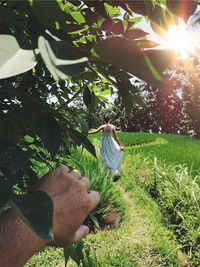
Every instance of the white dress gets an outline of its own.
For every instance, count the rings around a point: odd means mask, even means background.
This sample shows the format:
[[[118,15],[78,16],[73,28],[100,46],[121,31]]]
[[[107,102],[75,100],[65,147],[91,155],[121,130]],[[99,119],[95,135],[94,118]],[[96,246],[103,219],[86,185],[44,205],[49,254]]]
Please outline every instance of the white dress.
[[[100,148],[100,154],[101,158],[105,165],[105,166],[111,170],[111,174],[114,175],[118,174],[119,171],[121,167],[122,157],[122,152],[120,147],[113,137],[112,130],[107,131],[103,130],[102,134],[102,138]]]

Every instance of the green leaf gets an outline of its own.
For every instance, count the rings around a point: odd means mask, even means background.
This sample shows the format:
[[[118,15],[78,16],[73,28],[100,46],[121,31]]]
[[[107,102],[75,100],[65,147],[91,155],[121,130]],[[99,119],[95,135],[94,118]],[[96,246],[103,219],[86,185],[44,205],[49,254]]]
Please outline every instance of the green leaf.
[[[39,21],[48,27],[55,29],[65,29],[66,23],[66,19],[65,14],[62,10],[57,2],[58,1],[47,1],[33,0],[32,7],[33,12]]]
[[[23,103],[24,109],[24,115],[23,117],[25,121],[29,126],[33,133],[38,134],[42,141],[45,146],[51,155],[52,158],[56,155],[60,147],[62,140],[61,132],[60,127],[57,121],[50,113],[42,112],[35,106],[34,107],[31,103],[27,102],[28,103]]]
[[[32,50],[27,50],[21,49],[15,37],[14,36],[1,34],[0,37],[0,79],[3,79],[11,77],[27,71],[31,69],[37,64],[34,53]]]
[[[90,214],[89,212],[88,217],[92,222],[97,229],[100,229],[100,226],[97,218],[91,213]]]
[[[55,119],[54,117],[47,113],[44,114],[43,113],[39,123],[39,125],[38,134],[49,152],[51,155],[51,157],[54,157],[57,153],[60,147],[62,140],[61,134],[60,127],[58,123]]]
[[[79,78],[82,79],[87,80],[92,82],[93,81],[96,79],[97,79],[98,76],[95,72],[87,71],[86,72],[80,73]]]
[[[124,83],[118,80],[117,81],[117,86],[119,90],[119,92],[122,98],[122,102],[126,109],[127,114],[129,115],[131,113],[133,106],[133,98],[131,94],[127,89],[128,88],[124,87]]]
[[[92,93],[91,96],[91,101],[89,109],[90,112],[94,112],[95,109],[98,103],[98,98],[96,94],[94,93]]]
[[[72,245],[67,248],[64,249],[65,265],[65,267],[67,266],[67,263],[70,257],[74,262],[76,262],[77,265],[80,266],[80,263],[83,261],[84,257],[83,251],[84,245],[84,244],[83,240],[79,240],[79,241]]]
[[[84,90],[83,91],[83,100],[87,108],[89,108],[91,104],[91,96],[92,94],[89,88],[87,87],[89,86],[85,86]]]
[[[99,57],[98,59],[112,64],[112,65],[122,69],[144,80],[149,83],[157,86],[161,85],[165,82],[163,74],[163,71],[173,63],[176,57],[176,53],[174,51],[162,50],[140,50],[138,46],[136,41],[122,39],[122,38],[117,37],[115,38],[111,38],[101,41],[95,45],[92,51],[94,55],[98,55]]]
[[[95,94],[94,92],[96,88],[99,93],[99,89],[95,86],[93,86],[92,91],[92,93],[88,86],[85,86],[83,93],[83,100],[85,104],[91,113],[92,112],[95,110],[95,109],[97,105],[98,99],[98,98]]]
[[[103,91],[99,94],[102,95],[110,95],[111,91],[110,89],[107,89]]]
[[[93,144],[89,141],[89,139],[81,133],[73,129],[68,128],[67,130],[72,139],[75,141],[77,145],[78,145],[82,144],[86,149],[89,152],[95,157],[97,157],[96,154],[95,148]]]
[[[51,73],[54,79],[57,81],[64,79],[66,79],[67,75],[75,75],[79,73],[84,70],[85,66],[85,62],[89,59],[86,57],[78,50],[70,44],[66,42],[62,41],[57,41],[49,43],[44,37],[40,36],[38,40],[38,46],[42,57],[47,67]]]
[[[133,12],[136,13],[141,14],[145,16],[149,16],[153,10],[154,7],[153,2],[154,1],[149,1],[142,0],[138,1],[130,1],[129,0],[128,5]]]
[[[66,248],[64,248],[64,255],[65,263],[65,267],[67,267],[67,264],[70,258],[70,256],[72,252],[71,252],[73,248],[72,245]]]
[[[127,30],[124,35],[126,38],[133,39],[137,39],[145,36],[149,34],[148,33],[143,31],[144,30],[136,29],[129,29],[131,30]]]
[[[141,16],[139,17],[130,18],[129,21],[133,22],[134,23],[138,23],[144,18]]]
[[[120,11],[119,7],[110,5],[111,4],[105,3],[104,2],[105,9],[107,13],[109,16],[110,17],[115,17],[120,15]],[[111,3],[112,5],[112,2]]]
[[[85,19],[81,12],[74,11],[76,12],[72,12],[70,13],[71,15],[74,19],[75,20],[79,23],[81,23],[79,24],[85,23]]]
[[[11,193],[11,189],[6,182],[2,176],[0,176],[0,212],[1,210],[8,201],[10,198]]]
[[[5,168],[12,172],[14,174],[18,172],[27,162],[29,158],[32,154],[33,152],[32,150],[28,150],[25,152],[21,150],[21,149],[14,145],[1,144],[0,149],[0,167]]]
[[[41,238],[48,241],[53,240],[53,233],[52,229],[53,223],[53,203],[51,199],[48,195],[47,193],[38,191],[37,192],[33,192],[25,195],[16,195],[12,196],[11,201],[11,203],[14,209],[22,219],[27,225],[29,227]]]

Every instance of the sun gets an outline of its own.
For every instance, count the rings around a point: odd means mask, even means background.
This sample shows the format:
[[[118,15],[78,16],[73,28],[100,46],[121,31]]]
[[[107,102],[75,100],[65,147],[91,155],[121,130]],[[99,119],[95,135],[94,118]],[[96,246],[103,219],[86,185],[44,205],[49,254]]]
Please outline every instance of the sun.
[[[163,43],[164,47],[166,47],[166,49],[178,51],[176,52],[180,54],[180,56],[184,58],[190,56],[188,55],[195,52],[195,46],[194,33],[188,30],[186,24],[183,22],[181,21],[180,20],[178,25],[170,25],[168,30],[165,35],[165,39]]]

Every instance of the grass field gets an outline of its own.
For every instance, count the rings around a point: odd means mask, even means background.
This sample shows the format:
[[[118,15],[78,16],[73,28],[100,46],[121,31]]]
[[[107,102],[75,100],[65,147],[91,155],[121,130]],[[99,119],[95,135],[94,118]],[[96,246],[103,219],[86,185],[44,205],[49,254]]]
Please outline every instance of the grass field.
[[[139,133],[133,133],[119,132],[118,135],[124,148],[125,153],[133,155],[133,154],[137,154],[154,159],[155,157],[160,161],[164,162],[168,164],[175,163],[179,163],[184,164],[189,167],[189,169],[195,173],[198,173],[200,170],[200,140],[194,139],[190,137],[177,135],[167,134],[161,134]],[[89,137],[97,144],[100,138],[100,134],[97,134],[94,136]]]
[[[96,189],[102,192],[102,201],[98,209],[93,213],[97,218],[99,213],[104,214],[105,210],[115,208],[122,213],[123,219],[120,228],[114,229],[107,231],[99,231],[95,234],[90,234],[85,241],[97,257],[99,264],[92,267],[102,266],[103,267],[142,267],[146,266],[159,267],[181,267],[185,266],[200,267],[200,261],[199,246],[200,234],[199,222],[200,220],[200,192],[199,188],[200,166],[200,141],[189,137],[174,135],[139,133],[118,133],[121,142],[125,147],[121,174],[121,178],[117,183],[113,183],[100,162],[93,159],[86,151],[81,155],[76,153],[76,161],[67,162],[72,166],[80,169],[83,174],[92,178],[92,186]],[[55,266],[60,267],[64,266],[62,249],[47,249],[32,258],[27,265],[31,267],[51,267]],[[97,154],[99,155],[100,134],[96,134],[89,137],[97,149]],[[71,260],[68,266],[76,266]]]
[[[173,230],[180,245],[187,254],[192,266],[200,266],[200,247],[199,243],[200,237],[200,187],[200,141],[189,137],[169,134],[131,133],[117,133],[124,148],[124,156],[122,178],[122,187],[131,192],[135,190],[135,181],[145,189],[156,201],[163,214],[163,219],[168,228]],[[96,143],[98,143],[97,135],[93,140]]]

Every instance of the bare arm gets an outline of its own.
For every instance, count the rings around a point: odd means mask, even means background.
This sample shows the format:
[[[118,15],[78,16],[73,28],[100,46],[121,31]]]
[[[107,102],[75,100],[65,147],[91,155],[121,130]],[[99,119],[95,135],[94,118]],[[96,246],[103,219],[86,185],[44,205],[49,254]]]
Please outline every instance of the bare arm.
[[[102,130],[104,126],[102,124],[100,127],[94,130],[88,132],[90,133],[87,134],[93,134],[98,132]]]
[[[65,247],[75,242],[80,239],[89,232],[89,228],[82,224],[88,214],[98,203],[100,199],[99,193],[94,191],[89,193],[87,192],[89,188],[90,184],[89,180],[85,177],[81,177],[80,173],[74,170],[70,172],[66,166],[61,166],[56,169],[41,179],[36,189],[44,191],[52,198],[54,204],[53,223],[53,229],[55,241],[50,243],[41,239],[24,224],[15,213],[12,209],[0,217],[0,266],[5,267],[22,267],[31,256],[47,245],[52,245]]]
[[[41,239],[24,224],[20,218],[16,215],[14,211],[10,210],[1,216],[0,221],[0,266],[9,267],[19,267],[23,266],[30,257],[35,253],[44,247],[45,247],[46,243],[45,241]]]

